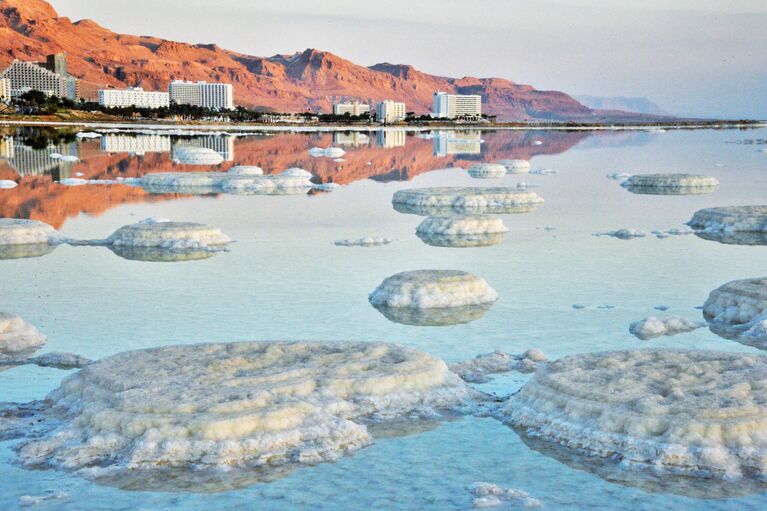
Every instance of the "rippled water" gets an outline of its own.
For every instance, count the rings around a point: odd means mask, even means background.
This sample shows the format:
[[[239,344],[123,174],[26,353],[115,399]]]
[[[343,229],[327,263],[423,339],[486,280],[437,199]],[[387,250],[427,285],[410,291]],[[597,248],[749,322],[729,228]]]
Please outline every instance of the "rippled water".
[[[123,225],[151,216],[213,224],[238,241],[229,252],[194,261],[159,263],[122,259],[106,248],[61,246],[40,258],[0,260],[3,283],[0,310],[18,314],[49,336],[48,351],[71,351],[94,358],[136,348],[203,341],[307,339],[312,340],[381,340],[402,343],[453,362],[498,348],[515,353],[537,346],[550,357],[608,349],[659,346],[758,352],[754,349],[703,330],[641,342],[627,332],[630,322],[658,313],[653,306],[669,305],[668,313],[700,320],[699,307],[713,288],[733,279],[762,276],[767,262],[765,247],[721,244],[691,235],[659,239],[652,236],[626,241],[591,234],[626,227],[648,231],[681,227],[697,209],[713,206],[763,203],[767,192],[767,155],[742,140],[767,138],[763,130],[636,132],[489,132],[427,137],[413,133],[274,133],[219,140],[142,135],[68,141],[36,151],[24,144],[40,132],[19,130],[2,143],[0,178],[19,181],[19,187],[0,191],[0,216],[43,219],[71,238],[103,238]],[[212,493],[141,491],[150,484],[136,483],[129,492],[56,471],[27,471],[11,464],[13,442],[0,442],[0,509],[16,509],[20,497],[64,489],[71,498],[39,504],[38,509],[360,509],[469,509],[472,499],[465,487],[479,480],[525,490],[550,509],[764,509],[767,493],[734,484],[702,492],[640,480],[618,483],[610,465],[593,466],[539,445],[526,445],[513,430],[492,419],[466,417],[418,432],[377,438],[375,444],[335,463],[299,468],[274,482],[237,481],[234,489]],[[510,230],[498,245],[476,248],[430,247],[414,234],[423,217],[395,212],[390,202],[394,191],[417,186],[496,186],[528,182],[547,201],[533,212],[502,217]],[[486,278],[501,299],[470,323],[444,327],[412,326],[393,322],[367,303],[367,294],[388,276],[407,269],[462,269]],[[91,179],[134,177],[153,171],[222,170],[236,164],[261,165],[268,174],[296,165],[312,172],[316,180],[346,185],[329,193],[271,196],[149,194],[140,188],[122,185],[66,187],[53,181],[80,174]],[[605,175],[613,173],[685,172],[714,175],[722,184],[713,194],[683,196],[633,194]],[[25,401],[44,397],[67,373],[63,371],[26,366],[0,371],[0,401]],[[560,170],[552,175],[509,175],[499,180],[475,180],[457,166],[509,158],[531,158],[531,167]],[[225,162],[212,168],[174,162],[174,148],[186,145],[213,147]],[[481,387],[502,394],[514,392],[529,377],[513,373]],[[340,247],[333,241],[367,236],[395,238],[392,244],[374,247]],[[309,156],[310,147],[344,146],[343,162]],[[50,162],[47,153],[79,154],[80,163]]]

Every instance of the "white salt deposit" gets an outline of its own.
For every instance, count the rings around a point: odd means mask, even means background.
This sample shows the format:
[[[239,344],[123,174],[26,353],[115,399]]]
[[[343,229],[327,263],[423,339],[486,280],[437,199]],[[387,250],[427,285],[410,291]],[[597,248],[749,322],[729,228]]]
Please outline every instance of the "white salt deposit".
[[[615,172],[617,173],[612,173],[605,176],[609,179],[616,180],[622,180],[628,178],[629,178],[633,175],[626,173],[619,173]]]
[[[7,245],[55,244],[61,241],[59,234],[53,227],[40,221],[24,219],[0,218],[0,246]]]
[[[198,165],[216,165],[221,164],[224,160],[223,156],[212,149],[201,147],[179,147],[174,150],[175,159],[179,164]]]
[[[684,228],[674,228],[666,230],[656,230],[650,231],[653,235],[660,239],[677,236],[683,236],[693,234],[696,232],[688,227]]]
[[[173,251],[195,250],[203,248],[220,249],[225,245],[232,242],[231,238],[224,234],[220,229],[197,223],[181,222],[167,222],[159,222],[137,223],[122,227],[105,240],[107,245],[137,247],[153,247]]]
[[[54,152],[49,155],[50,158],[55,159],[61,159],[62,157],[63,156],[59,153]]]
[[[502,241],[504,233],[508,231],[501,218],[494,216],[474,215],[472,216],[433,216],[425,218],[416,229],[416,234],[421,240],[430,245],[448,247],[474,247],[494,245]]]
[[[333,161],[337,163],[342,163],[346,162],[346,160],[342,158],[337,158],[333,160]]]
[[[540,363],[548,362],[547,358],[540,349],[531,349],[522,354],[516,355],[497,350],[492,353],[479,355],[472,359],[455,363],[449,365],[450,370],[456,373],[465,381],[471,383],[483,383],[490,380],[489,375],[514,371],[525,373],[530,373],[535,371]]]
[[[407,189],[395,192],[392,202],[397,211],[422,215],[457,214],[491,213],[496,214],[505,213],[528,212],[533,210],[544,201],[535,192],[517,190],[512,188],[502,187],[483,188],[477,187],[437,187],[433,188]]]
[[[17,357],[31,354],[37,350],[45,344],[47,340],[46,336],[39,332],[36,327],[28,323],[18,316],[0,311],[0,357],[4,356]]]
[[[325,157],[332,158],[338,158],[342,157],[345,153],[346,152],[342,149],[338,147],[327,147],[323,152]]]
[[[641,340],[646,340],[656,338],[662,336],[671,336],[692,331],[707,325],[703,322],[693,321],[687,318],[680,316],[672,316],[661,318],[651,316],[632,323],[629,328],[629,332]]]
[[[532,143],[532,145],[539,146],[537,145],[542,145],[543,143],[542,141],[538,140],[534,140]]]
[[[417,309],[446,308],[486,304],[495,302],[498,298],[497,294],[484,279],[463,271],[453,270],[417,270],[398,273],[385,279],[369,296],[369,300],[372,305],[393,308],[412,308]]]
[[[372,439],[366,424],[411,418],[438,418],[441,410],[460,411],[476,394],[441,361],[427,354],[391,344],[359,342],[244,342],[164,347],[123,353],[93,363],[65,379],[61,386],[48,395],[52,427],[43,435],[30,438],[17,447],[17,460],[26,467],[50,467],[68,470],[81,470],[79,474],[97,478],[101,473],[159,469],[198,470],[204,468],[266,468],[287,463],[313,463],[335,459],[370,443]]]
[[[541,175],[555,175],[559,173],[559,171],[555,169],[547,168],[539,168],[541,169],[537,169],[530,171],[530,174]]]
[[[587,455],[619,461],[624,468],[647,469],[695,477],[733,479],[744,477],[762,478],[767,475],[767,436],[763,432],[767,418],[767,356],[699,350],[636,350],[574,355],[549,363],[537,371],[531,380],[499,410],[500,418],[528,436],[538,437]]]
[[[395,239],[388,237],[363,237],[365,238],[353,239],[346,239],[338,240],[333,243],[337,246],[356,247],[369,247],[387,245],[393,242]]]
[[[714,177],[702,175],[684,174],[638,174],[630,177],[620,185],[633,193],[648,194],[659,194],[682,195],[712,193],[719,185],[719,181]]]
[[[79,132],[75,135],[79,138],[92,138],[90,139],[96,138],[100,138],[102,135],[100,133],[94,132]]]
[[[712,291],[703,306],[703,314],[706,320],[731,325],[744,325],[749,323],[759,316],[767,312],[767,277],[761,277],[731,281]]]
[[[487,508],[492,508],[502,506],[511,506],[519,508],[537,508],[543,505],[538,499],[530,497],[528,493],[522,490],[510,488],[504,488],[497,485],[485,482],[479,482],[471,486],[469,490],[473,498],[473,507],[478,509]]]
[[[80,159],[76,156],[72,155],[68,155],[64,156],[61,156],[60,159],[61,161],[66,162],[78,162],[79,160]]]
[[[630,240],[630,239],[646,237],[646,232],[637,229],[627,228],[622,228],[614,231],[610,231],[594,233],[594,237],[595,236],[599,237],[604,236],[612,237],[624,240]]]
[[[66,186],[79,186],[83,185],[88,184],[88,180],[87,180],[80,178],[65,178],[61,180],[60,179],[59,183]]]
[[[497,161],[496,163],[505,167],[507,173],[512,174],[519,174],[528,173],[530,169],[530,162],[526,160],[518,159],[506,159]]]
[[[279,175],[288,177],[309,178],[313,177],[311,173],[303,169],[295,167],[291,167],[281,172]]]
[[[318,147],[314,147],[310,149],[309,148],[309,152],[310,156],[315,157],[320,157],[324,156],[325,152],[323,148]]]
[[[19,498],[18,502],[20,507],[32,507],[52,501],[69,500],[69,494],[62,491],[50,491],[43,495],[35,496],[25,495]]]
[[[0,189],[9,189],[16,188],[18,185],[17,181],[2,179],[0,181]]]
[[[696,230],[703,230],[709,232],[767,232],[767,206],[758,205],[754,206],[737,206],[708,208],[697,211],[687,225]]]
[[[502,165],[490,163],[474,163],[468,170],[469,175],[474,178],[481,179],[496,179],[504,177],[507,173],[506,167]]]
[[[309,179],[312,175],[303,169],[291,168],[279,174],[269,175],[260,175],[253,170],[248,173],[197,172],[157,173],[147,174],[141,178],[141,186],[153,193],[166,193],[170,192],[203,194],[220,192],[236,194],[269,194],[302,193],[314,186]]]
[[[248,166],[238,165],[233,167],[228,170],[228,174],[235,175],[263,175],[263,168],[256,166]]]

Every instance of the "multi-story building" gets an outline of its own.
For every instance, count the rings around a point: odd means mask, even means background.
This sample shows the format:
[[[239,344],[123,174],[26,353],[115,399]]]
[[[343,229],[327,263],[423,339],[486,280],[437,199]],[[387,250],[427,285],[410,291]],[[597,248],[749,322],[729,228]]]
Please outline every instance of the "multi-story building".
[[[388,100],[380,101],[376,106],[376,121],[383,123],[390,123],[404,120],[406,116],[405,103]]]
[[[0,103],[6,103],[6,104],[10,102],[12,97],[11,92],[11,83],[10,79],[6,78],[0,78]]]
[[[233,89],[231,84],[225,83],[210,83],[203,81],[193,82],[176,80],[170,83],[169,88],[170,101],[179,104],[183,104],[197,106],[214,110],[220,110],[225,109],[230,110],[234,109]]]
[[[33,62],[15,60],[0,74],[0,78],[7,78],[10,82],[11,96],[17,97],[30,90],[38,90],[50,96],[54,96],[76,100],[79,94],[79,84],[78,80],[67,75],[66,54],[48,55],[46,62],[41,64]]]
[[[153,134],[104,134],[100,139],[100,147],[101,151],[112,153],[127,153],[142,154],[154,152],[169,153],[171,149],[171,140],[170,136]]]
[[[338,115],[343,115],[348,114],[352,116],[359,116],[370,112],[370,104],[361,103],[358,101],[353,102],[347,102],[337,103],[333,104],[333,114]]]
[[[168,92],[145,91],[140,87],[130,87],[124,90],[112,89],[99,90],[99,104],[106,107],[131,107],[155,109],[169,106],[170,102]]]
[[[481,95],[468,95],[450,94],[438,91],[434,93],[433,104],[433,111],[432,116],[438,118],[476,118],[481,116]]]
[[[377,146],[384,148],[391,148],[404,146],[406,142],[406,132],[403,130],[395,130],[385,129],[377,131]]]

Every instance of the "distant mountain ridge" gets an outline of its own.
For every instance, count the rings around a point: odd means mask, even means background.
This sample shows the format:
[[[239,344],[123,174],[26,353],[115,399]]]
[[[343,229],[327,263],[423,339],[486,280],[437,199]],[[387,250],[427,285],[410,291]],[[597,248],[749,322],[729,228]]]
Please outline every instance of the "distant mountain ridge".
[[[642,114],[653,115],[670,115],[649,99],[645,97],[625,97],[621,96],[611,97],[605,97],[585,95],[577,95],[573,97],[592,110],[617,110]]]
[[[431,110],[433,92],[437,90],[483,95],[483,113],[497,116],[499,120],[529,121],[534,120],[562,120],[591,121],[597,114],[566,93],[555,91],[543,91],[500,78],[453,78],[430,75],[407,65],[383,63],[365,68],[328,52],[310,49],[290,55],[278,55],[267,58],[243,54],[223,49],[214,44],[190,44],[170,41],[154,37],[117,34],[90,20],[73,21],[58,15],[51,5],[43,0],[0,0],[0,66],[5,66],[15,58],[22,60],[38,60],[50,53],[67,51],[69,72],[82,80],[83,96],[93,98],[97,89],[107,85],[117,87],[136,85],[149,89],[165,89],[173,79],[233,82],[237,104],[276,111],[329,111],[334,97],[354,97],[366,100],[393,99],[406,102],[408,111],[424,114]]]

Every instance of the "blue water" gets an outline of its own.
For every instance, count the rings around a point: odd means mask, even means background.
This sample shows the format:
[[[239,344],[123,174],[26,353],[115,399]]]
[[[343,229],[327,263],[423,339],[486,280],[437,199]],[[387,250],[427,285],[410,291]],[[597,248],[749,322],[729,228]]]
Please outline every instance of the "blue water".
[[[95,359],[126,350],[170,344],[238,340],[381,340],[405,344],[454,362],[499,348],[516,353],[538,346],[551,358],[599,350],[658,346],[759,352],[704,330],[642,342],[627,333],[629,322],[660,313],[652,308],[663,303],[670,313],[700,320],[699,307],[712,289],[733,279],[762,276],[767,260],[765,247],[718,244],[692,235],[659,240],[652,236],[626,241],[591,234],[626,227],[648,231],[679,227],[702,207],[763,203],[767,192],[767,156],[752,145],[733,142],[767,137],[765,129],[684,131],[622,134],[583,134],[484,132],[479,154],[441,155],[432,141],[408,135],[405,145],[387,149],[373,134],[367,144],[346,147],[348,164],[309,160],[304,153],[314,145],[330,146],[330,134],[277,134],[301,151],[293,159],[326,180],[337,164],[337,181],[349,183],[329,194],[286,196],[160,197],[158,201],[106,204],[94,215],[86,208],[60,217],[62,234],[74,238],[99,238],[143,217],[156,216],[217,226],[237,241],[232,250],[198,262],[158,263],[124,260],[105,248],[61,246],[45,257],[0,261],[3,283],[0,310],[18,314],[49,336],[45,351],[72,351]],[[470,509],[472,499],[465,487],[479,480],[522,489],[551,509],[765,509],[767,494],[736,486],[704,495],[640,484],[622,484],[587,466],[571,466],[556,457],[527,446],[513,430],[492,419],[465,417],[419,433],[376,440],[375,444],[335,463],[299,468],[274,482],[245,484],[241,489],[212,493],[126,491],[58,471],[27,471],[13,465],[12,442],[0,442],[0,509],[16,509],[21,495],[41,495],[50,490],[65,490],[70,499],[41,503],[36,509],[435,509]],[[424,244],[413,234],[422,217],[397,213],[390,204],[394,191],[411,187],[513,185],[524,180],[547,202],[532,213],[503,216],[509,231],[500,245],[480,248],[439,248]],[[389,275],[408,269],[459,268],[484,277],[502,297],[479,321],[447,327],[417,327],[392,323],[367,303],[367,294]],[[689,172],[716,176],[722,184],[715,193],[695,196],[633,195],[605,176],[613,172]],[[0,402],[42,399],[68,372],[26,366],[0,371]],[[474,180],[455,164],[532,155],[532,168],[558,168],[556,176],[509,175],[500,180]],[[33,180],[51,180],[46,174],[25,176],[16,190],[0,190],[0,208],[26,216],[54,215],[55,206],[25,203]],[[241,162],[266,165],[274,159],[274,136],[238,138],[227,166]],[[148,171],[171,156],[112,155],[110,172]],[[367,236],[395,237],[392,245],[369,248],[336,247],[334,240]],[[65,171],[100,172],[87,164],[102,157],[97,140],[77,143],[83,164]],[[515,392],[529,377],[512,373],[482,387],[500,394]],[[408,182],[380,178],[395,170],[407,176],[417,163],[418,175]],[[4,178],[20,170],[9,160],[0,164]],[[80,193],[101,194],[96,185]],[[531,140],[545,142],[531,153]],[[572,309],[574,303],[590,305],[586,310]],[[407,151],[425,145],[418,155]]]

